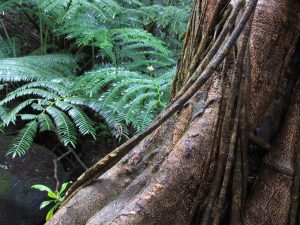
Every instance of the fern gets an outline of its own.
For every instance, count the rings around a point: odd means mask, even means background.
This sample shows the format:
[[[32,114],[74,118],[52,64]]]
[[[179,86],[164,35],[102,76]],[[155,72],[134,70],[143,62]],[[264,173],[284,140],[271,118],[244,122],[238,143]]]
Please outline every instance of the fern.
[[[13,82],[22,81],[45,80],[60,79],[70,76],[76,67],[75,59],[72,56],[68,55],[54,54],[56,55],[34,56],[29,56],[17,58],[9,58],[0,60],[0,81],[15,81]]]
[[[104,69],[97,69],[82,76],[74,84],[77,89],[86,90],[86,94],[90,96],[95,96],[99,95],[99,101],[101,101],[102,108],[106,109],[114,117],[116,121],[122,121],[129,125],[131,124],[138,131],[144,129],[153,119],[157,113],[165,107],[167,103],[171,79],[175,72],[174,68],[160,77],[152,77],[140,74],[123,69],[109,68]],[[105,93],[101,94],[104,88],[107,89]]]
[[[14,109],[10,110],[6,110],[1,116],[1,118],[4,124],[7,126],[11,123],[15,124],[17,117],[18,113],[28,106],[32,104],[36,99],[29,99],[17,105]]]
[[[78,128],[81,134],[85,135],[89,134],[94,137],[95,140],[96,138],[96,131],[94,127],[92,125],[93,123],[91,119],[87,116],[85,112],[80,109],[80,108],[73,105],[72,104],[61,101],[57,101],[56,104],[57,107],[63,110],[68,111],[69,116],[72,118],[75,124]]]
[[[39,130],[40,132],[47,131],[55,131],[55,126],[52,120],[47,114],[43,113],[41,113],[41,114],[37,116],[38,121],[39,125]]]
[[[114,66],[121,66],[131,70],[141,70],[144,72],[150,72],[145,69],[149,66],[157,68],[174,66],[175,62],[174,54],[177,58],[178,51],[174,51],[173,57],[167,48],[180,49],[180,41],[186,29],[188,16],[188,4],[179,2],[175,5],[160,4],[148,5],[147,2],[142,2],[135,0],[97,0],[93,1],[77,0],[56,0],[52,1],[44,0],[33,0],[19,1],[9,0],[10,4],[5,5],[10,6],[12,11],[18,9],[22,12],[26,10],[39,17],[41,25],[48,28],[44,31],[40,30],[41,42],[49,27],[53,35],[62,37],[66,35],[69,39],[75,40],[79,46],[90,46],[96,49],[96,56],[100,59],[107,58],[103,61],[109,60]],[[45,43],[41,43],[41,47],[34,52],[40,53],[47,52],[49,46],[58,46],[53,43],[47,44],[47,39]]]
[[[1,118],[6,126],[12,123],[16,123],[18,118],[29,123],[36,120],[38,124],[38,132],[49,131],[56,131],[63,144],[75,147],[77,140],[77,135],[76,126],[81,135],[90,135],[95,138],[96,134],[93,121],[89,117],[81,108],[83,107],[92,110],[105,120],[111,130],[112,134],[119,138],[128,136],[128,126],[133,126],[137,132],[142,130],[152,121],[156,114],[166,106],[170,85],[170,81],[175,71],[172,70],[159,77],[153,77],[129,71],[125,69],[107,68],[98,68],[79,77],[65,77],[64,82],[54,82],[50,79],[35,81],[21,86],[8,94],[0,103],[1,106],[5,106],[25,98],[25,99],[9,110],[4,110]],[[20,145],[17,152],[26,152],[27,145]],[[32,114],[22,113],[27,111],[29,106],[36,112]],[[30,132],[26,135],[38,134]],[[33,138],[25,140],[33,140]]]
[[[46,108],[46,112],[50,114],[54,121],[58,131],[60,138],[64,145],[68,145],[69,144],[75,147],[77,139],[77,134],[75,126],[66,114],[60,110],[52,106],[50,106]]]
[[[14,141],[7,154],[11,154],[14,159],[17,156],[21,156],[25,154],[32,144],[34,138],[37,132],[38,126],[38,125],[37,121],[33,120],[34,121],[29,122],[22,130]]]
[[[18,1],[19,0],[0,0],[0,12],[6,12],[10,10],[14,7],[15,7],[15,6]]]
[[[22,1],[10,0],[0,2],[0,11],[11,12],[22,15],[25,11],[29,16],[29,20],[35,28],[35,32],[19,35],[20,43],[30,43],[37,30],[39,46],[26,51],[31,56],[14,57],[25,52],[17,52],[18,46],[10,42],[15,35],[5,35],[6,41],[0,36],[0,80],[3,84],[0,88],[7,87],[8,93],[0,102],[0,114],[1,124],[8,126],[21,122],[26,125],[19,134],[15,143],[9,151],[13,157],[23,155],[28,150],[36,135],[41,132],[56,132],[62,144],[76,147],[78,134],[89,135],[96,139],[95,116],[105,121],[111,132],[119,140],[145,128],[167,104],[169,95],[170,82],[175,72],[173,68],[181,45],[180,40],[184,34],[187,23],[188,5],[178,2],[176,6],[163,3],[154,5],[147,1],[131,0],[96,0],[92,1],[78,0],[26,0]],[[74,56],[66,54],[44,54],[61,48],[72,53],[76,52]],[[82,61],[86,59],[98,64],[95,68],[88,72],[83,71],[91,65]],[[77,64],[83,64],[80,69],[84,73],[77,77]],[[37,19],[33,23],[30,18]],[[89,54],[83,56],[82,52]],[[91,49],[93,54],[89,56]],[[172,53],[169,49],[175,49]]]

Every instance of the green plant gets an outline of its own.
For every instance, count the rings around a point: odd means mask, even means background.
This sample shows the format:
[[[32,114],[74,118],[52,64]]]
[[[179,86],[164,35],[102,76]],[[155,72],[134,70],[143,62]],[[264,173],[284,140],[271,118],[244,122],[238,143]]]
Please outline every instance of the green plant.
[[[87,96],[94,97],[96,96],[101,103],[102,108],[106,110],[117,121],[122,125],[123,132],[127,130],[125,125],[132,125],[136,131],[140,131],[144,129],[167,104],[169,96],[170,83],[175,72],[174,68],[157,77],[154,77],[120,68],[114,68],[113,67],[96,69],[78,78],[75,84],[75,89],[79,89],[84,91]]]
[[[73,68],[71,65],[67,66],[66,62],[73,63],[73,61],[63,60],[59,60],[58,60],[55,55],[38,57],[41,63],[39,68],[35,61],[34,67],[30,68],[27,63],[23,65],[18,62],[19,67],[11,67],[13,76],[9,76],[7,72],[4,74],[5,66],[1,67],[2,60],[0,60],[0,80],[8,82],[32,81],[31,82],[21,85],[9,93],[0,103],[2,110],[0,117],[5,127],[20,122],[26,123],[25,127],[20,131],[13,144],[7,153],[12,155],[12,157],[21,156],[29,149],[36,135],[40,132],[48,131],[51,132],[56,132],[63,145],[69,145],[75,148],[77,141],[77,129],[81,135],[91,135],[94,139],[96,136],[96,131],[93,120],[90,117],[83,109],[89,109],[105,120],[111,131],[117,138],[128,137],[128,132],[127,127],[132,125],[136,131],[140,131],[152,121],[156,114],[166,106],[170,85],[169,85],[175,70],[172,70],[160,77],[152,77],[123,69],[110,67],[96,69],[78,77],[73,76],[67,73],[65,68]],[[23,62],[28,62],[35,57],[25,57],[22,59],[15,59]],[[65,63],[60,69],[61,61]],[[60,54],[59,59],[64,58]]]
[[[98,131],[95,125],[99,120],[104,121],[112,134],[120,140],[144,129],[167,104],[169,95],[170,81],[175,73],[175,63],[187,22],[188,8],[186,3],[180,2],[173,4],[163,2],[159,5],[152,5],[148,1],[128,0],[97,0],[93,1],[79,0],[26,0],[22,1],[14,0],[0,0],[0,9],[6,14],[12,12],[13,22],[25,27],[34,28],[36,32],[29,32],[24,35],[16,33],[11,34],[5,30],[0,39],[0,73],[0,79],[7,94],[0,102],[0,118],[4,128],[12,125],[16,125],[22,128],[8,152],[14,157],[24,155],[29,148],[37,135],[44,132],[55,132],[63,145],[75,148],[79,134],[84,135],[89,135],[96,139]],[[13,38],[18,39],[22,45],[28,44],[28,40],[35,40],[37,47],[30,52],[26,52],[13,43]],[[69,52],[69,54],[59,54],[60,51]],[[27,56],[14,57],[23,53]],[[46,54],[54,50],[55,54]],[[22,21],[17,20],[22,14]]]
[[[63,183],[59,191],[55,191],[44,185],[38,184],[32,186],[32,188],[41,191],[46,191],[48,196],[51,200],[47,200],[42,202],[40,206],[40,209],[42,209],[51,204],[53,205],[46,215],[46,221],[50,220],[50,219],[53,215],[56,209],[58,209],[59,205],[63,202],[64,198],[66,192],[65,192],[69,184],[73,182],[65,182],[67,183]]]
[[[127,0],[97,0],[93,1],[79,0],[63,0],[59,1],[39,0],[27,0],[23,1],[11,0],[5,1],[1,0],[0,5],[1,11],[8,12],[13,11],[22,13],[39,33],[40,50],[39,53],[46,54],[49,46],[57,46],[62,43],[56,43],[56,38],[61,39],[65,37],[76,42],[80,46],[90,46],[97,51],[93,53],[93,58],[106,57],[109,62],[115,65],[125,64],[130,68],[137,69],[145,69],[149,62],[155,66],[159,66],[174,65],[175,58],[170,55],[170,52],[166,46],[173,49],[180,49],[182,37],[185,31],[187,25],[189,4],[181,2],[172,5],[163,2],[159,5],[151,5],[147,1]],[[34,20],[37,16],[38,21]]]

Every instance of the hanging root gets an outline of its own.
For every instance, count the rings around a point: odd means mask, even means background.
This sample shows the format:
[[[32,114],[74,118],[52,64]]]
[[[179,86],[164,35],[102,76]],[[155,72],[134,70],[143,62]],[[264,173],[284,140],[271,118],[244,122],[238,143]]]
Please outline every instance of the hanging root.
[[[194,68],[198,64],[199,60],[198,57],[194,57],[191,64],[190,69],[187,74],[185,80],[184,84],[180,86],[181,88],[176,95],[172,101],[172,102],[179,98],[188,88],[199,76],[216,55],[218,51],[219,51],[221,47],[229,38],[225,39],[230,31],[231,31],[243,4],[243,0],[240,0],[236,6],[233,10],[216,41],[200,64],[197,68],[198,69]],[[200,54],[199,52],[200,56],[203,52]],[[184,85],[183,87],[181,86]]]
[[[217,22],[220,21],[219,19],[222,14],[221,12],[223,7],[227,4],[228,0],[226,1],[218,1],[217,5],[215,8],[214,13],[206,30],[204,34],[202,35],[200,44],[199,45],[197,49],[197,51],[193,58],[192,62],[190,66],[189,71],[190,74],[194,72],[197,66],[202,60],[203,54],[206,50],[210,41],[212,40],[213,32],[216,26],[217,26]],[[231,4],[228,8],[228,12],[227,10],[224,14],[224,18],[226,18],[227,13],[230,12],[231,12],[232,9]],[[188,78],[188,75],[185,77]],[[221,21],[223,20],[222,18]]]
[[[242,215],[244,212],[244,208],[246,200],[248,181],[248,173],[249,169],[248,160],[249,133],[250,133],[249,129],[248,112],[248,105],[250,101],[249,96],[250,84],[251,66],[250,55],[249,44],[248,40],[248,45],[246,51],[244,61],[244,73],[242,91],[241,89],[242,95],[242,101],[243,103],[241,111],[241,120],[239,129],[240,131],[240,147],[241,152],[236,153],[241,154],[241,158],[238,158],[237,166],[239,171],[240,167],[242,171],[241,180],[242,178],[242,200],[241,204],[242,210]],[[233,220],[232,224],[237,224],[237,220],[233,219],[233,212],[231,218]],[[251,31],[249,29],[249,36]],[[241,168],[240,163],[243,167]],[[241,216],[241,214],[236,214]],[[236,181],[239,182],[239,180]]]
[[[226,108],[221,131],[217,170],[212,189],[208,198],[208,203],[202,219],[201,225],[212,224],[216,225],[220,224],[221,219],[224,212],[226,199],[228,190],[228,186],[232,173],[232,168],[234,163],[234,172],[235,176],[233,179],[233,198],[232,219],[231,217],[232,224],[239,224],[241,217],[241,212],[243,193],[245,193],[247,188],[247,155],[245,152],[247,151],[248,142],[247,117],[245,112],[246,108],[244,98],[245,100],[249,88],[244,86],[249,84],[249,71],[243,70],[243,64],[249,63],[245,56],[250,33],[250,29],[252,20],[250,20],[245,29],[241,38],[241,43],[235,64],[233,75],[233,79],[230,91],[227,98]],[[237,136],[238,127],[244,134],[239,139],[239,143],[237,144]],[[242,168],[242,158],[246,165],[246,168]],[[234,111],[235,111],[234,121],[231,119]],[[239,118],[243,121],[239,125]],[[245,73],[242,81],[241,80],[244,72]],[[241,110],[243,110],[243,114],[242,116]]]
[[[232,203],[231,207],[230,224],[235,225],[236,225],[240,224],[241,220],[242,197],[243,195],[243,186],[242,167],[242,163],[241,144],[240,139],[238,139],[236,147],[236,155],[234,165],[233,175],[232,184]]]
[[[226,164],[223,181],[220,192],[219,198],[217,203],[214,209],[214,211],[212,215],[214,219],[212,224],[216,225],[220,223],[221,215],[221,213],[225,205],[226,195],[229,182],[232,170],[233,160],[234,162],[235,156],[234,152],[235,150],[236,142],[239,119],[241,104],[241,98],[239,98],[237,108],[235,113],[235,117],[233,123],[234,123],[233,128],[231,135],[228,153]]]
[[[296,146],[296,155],[294,163],[295,165],[294,179],[293,186],[291,202],[291,205],[289,215],[289,225],[293,225],[300,224],[300,215],[299,217],[300,206],[299,208],[300,202],[299,204],[300,199],[299,194],[300,196],[300,146],[300,137],[298,137],[298,140],[295,146]],[[300,104],[297,104],[296,111],[297,109],[299,113],[300,111]],[[298,116],[300,116],[299,114],[298,112]],[[297,222],[298,219],[298,224]]]

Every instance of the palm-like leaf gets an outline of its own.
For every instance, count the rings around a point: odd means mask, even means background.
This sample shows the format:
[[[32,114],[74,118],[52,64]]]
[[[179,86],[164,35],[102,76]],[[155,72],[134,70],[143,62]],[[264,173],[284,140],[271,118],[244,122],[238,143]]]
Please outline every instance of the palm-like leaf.
[[[51,118],[45,113],[42,113],[38,115],[39,129],[40,132],[47,131],[53,131],[55,130],[55,126]]]
[[[73,71],[76,67],[75,61],[73,57],[68,55],[62,55],[58,54],[56,55],[34,56],[29,56],[17,58],[9,58],[0,60],[0,81],[15,81],[13,82],[22,81],[45,80],[49,80],[57,78],[62,78],[71,75]]]
[[[86,113],[78,107],[73,105],[72,104],[60,101],[57,101],[56,104],[57,107],[62,109],[63,110],[68,111],[69,116],[72,118],[75,124],[78,128],[81,134],[85,135],[88,134],[92,135],[95,139],[96,137],[96,131],[92,124],[93,124],[92,120],[88,117]]]
[[[38,125],[37,121],[33,120],[34,121],[29,122],[21,131],[17,137],[14,141],[10,149],[7,153],[7,154],[11,154],[14,159],[17,156],[21,156],[25,154],[32,144],[34,138],[37,132],[38,126]]]
[[[52,106],[50,106],[46,108],[46,112],[52,117],[57,128],[58,134],[62,142],[65,146],[69,145],[69,144],[75,147],[77,139],[77,134],[75,126],[66,114],[60,110]]]

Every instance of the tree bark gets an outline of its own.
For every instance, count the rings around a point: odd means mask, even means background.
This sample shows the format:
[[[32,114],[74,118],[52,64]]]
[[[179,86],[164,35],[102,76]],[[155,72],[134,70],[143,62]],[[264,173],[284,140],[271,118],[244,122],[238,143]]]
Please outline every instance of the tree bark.
[[[194,224],[287,224],[291,219],[292,212],[297,211],[297,204],[292,204],[293,200],[299,197],[292,192],[297,189],[297,177],[295,172],[297,165],[296,157],[299,153],[300,125],[300,89],[296,82],[298,77],[288,71],[299,35],[299,3],[295,0],[259,0],[254,14],[247,24],[235,47],[230,50],[224,62],[214,72],[199,89],[181,108],[141,141],[115,165],[90,185],[79,190],[54,216],[47,224],[51,225],[98,224],[156,224],[190,224],[195,214]],[[235,11],[236,7],[247,8],[235,0],[228,7],[225,1],[212,0],[208,1],[195,0],[183,52],[173,84],[172,93],[173,99],[179,98],[181,91],[189,88],[189,83],[193,83],[193,75],[204,71],[215,58],[209,59],[210,51],[218,41],[213,36],[220,37],[223,29],[227,26],[228,30],[218,50],[223,48],[232,30],[238,23],[226,23],[221,21],[238,21],[243,11]],[[251,162],[248,166],[248,138],[254,133],[265,142],[272,141],[273,148],[267,155],[250,193],[247,190],[248,176],[251,171]],[[282,123],[278,123],[286,110],[286,103],[292,94],[294,96]]]

